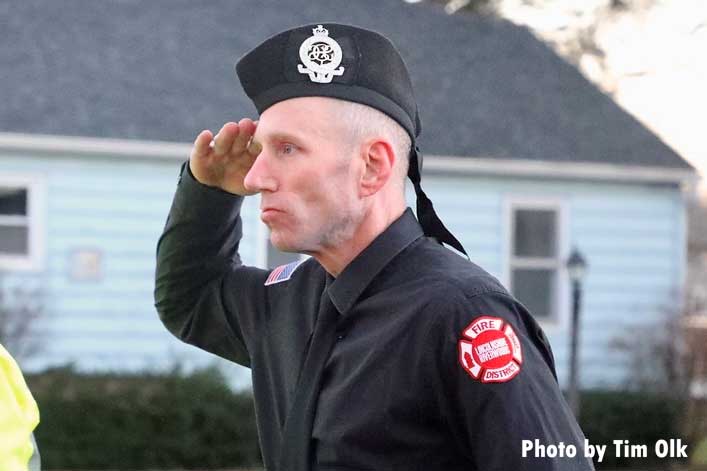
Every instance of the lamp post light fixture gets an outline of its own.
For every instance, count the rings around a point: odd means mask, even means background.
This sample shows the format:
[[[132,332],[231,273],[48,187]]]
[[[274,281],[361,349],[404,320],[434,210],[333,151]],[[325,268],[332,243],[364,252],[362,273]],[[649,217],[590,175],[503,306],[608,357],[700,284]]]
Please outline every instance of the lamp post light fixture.
[[[582,289],[582,282],[587,270],[587,263],[579,251],[574,247],[566,264],[572,285],[572,313],[569,374],[568,401],[571,409],[576,417],[579,418],[580,407],[579,390],[579,365],[578,358],[580,315],[580,308]]]

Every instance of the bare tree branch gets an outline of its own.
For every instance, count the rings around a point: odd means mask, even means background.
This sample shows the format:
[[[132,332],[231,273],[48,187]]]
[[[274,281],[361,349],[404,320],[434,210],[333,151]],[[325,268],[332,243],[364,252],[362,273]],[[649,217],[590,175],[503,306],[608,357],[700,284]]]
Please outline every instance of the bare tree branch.
[[[39,290],[21,287],[14,288],[10,297],[0,282],[0,343],[18,360],[26,359],[41,352],[41,342],[37,330],[42,314],[42,294]]]

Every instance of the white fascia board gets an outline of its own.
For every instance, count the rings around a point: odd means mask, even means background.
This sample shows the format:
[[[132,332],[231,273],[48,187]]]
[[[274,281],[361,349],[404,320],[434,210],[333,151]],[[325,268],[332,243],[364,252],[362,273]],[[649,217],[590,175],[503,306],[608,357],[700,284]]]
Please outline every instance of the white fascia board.
[[[185,160],[189,155],[191,148],[191,144],[162,141],[152,141],[133,139],[121,139],[86,137],[56,136],[34,134],[0,133],[0,150],[17,150],[21,151],[64,154],[68,153],[79,156],[118,156],[144,158]]]
[[[507,159],[441,156],[431,156],[424,159],[424,171],[431,173],[447,173],[477,175],[524,176],[569,179],[621,181],[667,183],[695,183],[699,178],[698,174],[692,170],[661,167],[636,166],[602,163],[548,161],[541,161],[517,159]]]
[[[424,173],[515,176],[592,180],[695,184],[699,179],[699,175],[692,170],[658,167],[634,166],[600,163],[545,161],[473,157],[428,155],[424,163]],[[14,150],[94,156],[119,156],[144,158],[185,160],[189,155],[192,144],[148,140],[61,136],[15,133],[0,133],[0,150]]]

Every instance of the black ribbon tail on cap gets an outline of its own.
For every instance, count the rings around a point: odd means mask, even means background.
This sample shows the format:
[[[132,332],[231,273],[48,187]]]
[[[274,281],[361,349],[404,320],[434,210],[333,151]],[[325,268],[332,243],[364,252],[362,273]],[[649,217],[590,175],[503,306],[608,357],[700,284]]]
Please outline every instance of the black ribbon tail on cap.
[[[417,217],[426,235],[435,238],[442,243],[449,245],[465,255],[469,258],[467,253],[459,241],[444,225],[436,213],[431,200],[427,196],[422,189],[421,184],[422,155],[418,147],[414,146],[411,152],[408,176],[412,182],[415,190],[417,201]]]

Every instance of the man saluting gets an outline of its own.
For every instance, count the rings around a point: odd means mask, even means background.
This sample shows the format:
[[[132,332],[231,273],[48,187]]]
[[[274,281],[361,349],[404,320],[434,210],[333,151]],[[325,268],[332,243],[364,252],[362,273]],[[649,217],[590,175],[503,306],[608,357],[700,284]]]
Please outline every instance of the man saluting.
[[[251,368],[260,442],[268,471],[441,470],[593,470],[587,458],[522,458],[522,440],[581,447],[584,437],[559,391],[550,344],[529,312],[488,272],[440,244],[464,249],[440,221],[420,185],[421,156],[414,142],[422,129],[408,72],[393,43],[375,32],[336,23],[293,28],[266,40],[238,61],[236,69],[243,88],[261,114],[258,122],[248,119],[225,124],[215,137],[205,130],[196,139],[188,164],[184,165],[164,233],[158,242],[155,300],[161,319],[170,331],[184,341]],[[245,195],[261,194],[261,219],[271,229],[271,241],[279,250],[309,254],[311,258],[269,271],[242,265],[238,251],[242,225],[239,210]],[[405,176],[412,180],[417,197],[417,220],[405,202]]]

